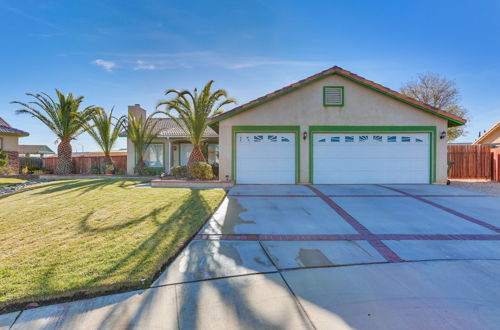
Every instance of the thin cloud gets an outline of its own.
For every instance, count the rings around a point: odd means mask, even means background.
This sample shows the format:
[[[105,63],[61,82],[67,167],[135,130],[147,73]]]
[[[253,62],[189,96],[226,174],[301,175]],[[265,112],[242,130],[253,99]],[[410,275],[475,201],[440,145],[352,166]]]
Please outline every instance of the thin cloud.
[[[158,70],[204,68],[209,67],[230,70],[240,70],[272,65],[289,66],[328,66],[330,62],[311,60],[305,60],[285,59],[265,57],[245,57],[222,55],[212,51],[199,51],[197,52],[163,53],[116,53],[107,55],[116,59],[116,62],[110,62],[116,65],[118,63],[121,67],[136,70]],[[98,65],[104,64],[94,63]],[[111,71],[112,67],[107,71]]]
[[[149,63],[147,63],[142,60],[137,60],[136,63],[137,65],[132,69],[136,71],[139,70],[154,70],[158,68],[153,64]]]
[[[92,62],[92,63],[103,68],[107,71],[110,72],[116,67],[116,63],[112,61],[109,61],[101,59],[97,59]]]

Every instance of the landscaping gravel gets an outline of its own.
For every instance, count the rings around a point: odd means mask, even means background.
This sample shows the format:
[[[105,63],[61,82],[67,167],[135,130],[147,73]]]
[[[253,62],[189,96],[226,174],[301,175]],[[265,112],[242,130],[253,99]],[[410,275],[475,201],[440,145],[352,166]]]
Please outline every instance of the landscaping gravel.
[[[11,193],[29,186],[33,185],[48,182],[52,180],[44,179],[33,179],[35,180],[31,180],[18,184],[1,188],[0,189],[0,196],[3,195]]]
[[[491,195],[500,196],[500,182],[492,181],[481,181],[459,180],[451,180],[450,186],[481,192]]]

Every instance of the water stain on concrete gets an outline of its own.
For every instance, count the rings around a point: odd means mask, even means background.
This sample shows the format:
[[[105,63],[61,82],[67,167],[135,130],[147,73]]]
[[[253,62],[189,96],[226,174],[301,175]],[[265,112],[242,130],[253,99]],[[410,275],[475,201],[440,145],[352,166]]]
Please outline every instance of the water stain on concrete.
[[[298,254],[296,258],[296,260],[303,264],[303,266],[309,267],[310,266],[317,266],[334,265],[334,263],[327,258],[319,249],[300,249]]]
[[[236,248],[231,245],[227,244],[221,244],[218,248],[218,253],[228,258],[238,265],[242,265],[243,263],[240,254]]]
[[[235,227],[239,225],[248,224],[255,224],[255,221],[249,220],[245,220],[241,218],[241,214],[249,210],[242,206],[237,198],[230,198],[227,211],[222,223],[222,227],[221,229],[223,234],[235,234]]]

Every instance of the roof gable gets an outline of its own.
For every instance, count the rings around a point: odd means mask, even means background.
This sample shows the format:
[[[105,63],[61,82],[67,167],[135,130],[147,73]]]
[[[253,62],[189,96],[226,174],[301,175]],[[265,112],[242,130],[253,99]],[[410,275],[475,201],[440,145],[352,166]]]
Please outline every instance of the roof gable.
[[[418,109],[432,114],[448,120],[448,127],[464,125],[466,120],[454,115],[421,102],[369,80],[336,66],[280,89],[244,104],[226,112],[212,118],[210,125],[215,125],[220,121],[226,119],[253,108],[294,91],[311,83],[318,81],[331,75],[338,75],[397,100],[405,103]]]
[[[475,144],[481,144],[485,142],[485,140],[495,133],[496,131],[500,131],[500,121],[498,122],[486,132],[479,137],[474,143]]]
[[[0,117],[0,135],[6,135],[23,136],[27,136],[30,134],[29,133],[12,127],[4,120]]]

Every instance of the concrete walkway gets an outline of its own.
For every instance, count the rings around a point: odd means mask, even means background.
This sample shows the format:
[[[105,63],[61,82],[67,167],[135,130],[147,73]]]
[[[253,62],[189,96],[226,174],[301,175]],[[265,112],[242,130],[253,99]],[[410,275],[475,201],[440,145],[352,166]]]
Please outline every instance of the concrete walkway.
[[[258,186],[235,186],[219,209],[191,243],[153,284],[150,289],[43,307],[0,316],[0,328],[25,329],[249,329],[330,329],[334,328],[385,329],[459,328],[470,329],[498,329],[500,320],[500,198],[457,188],[429,185],[378,185]]]

